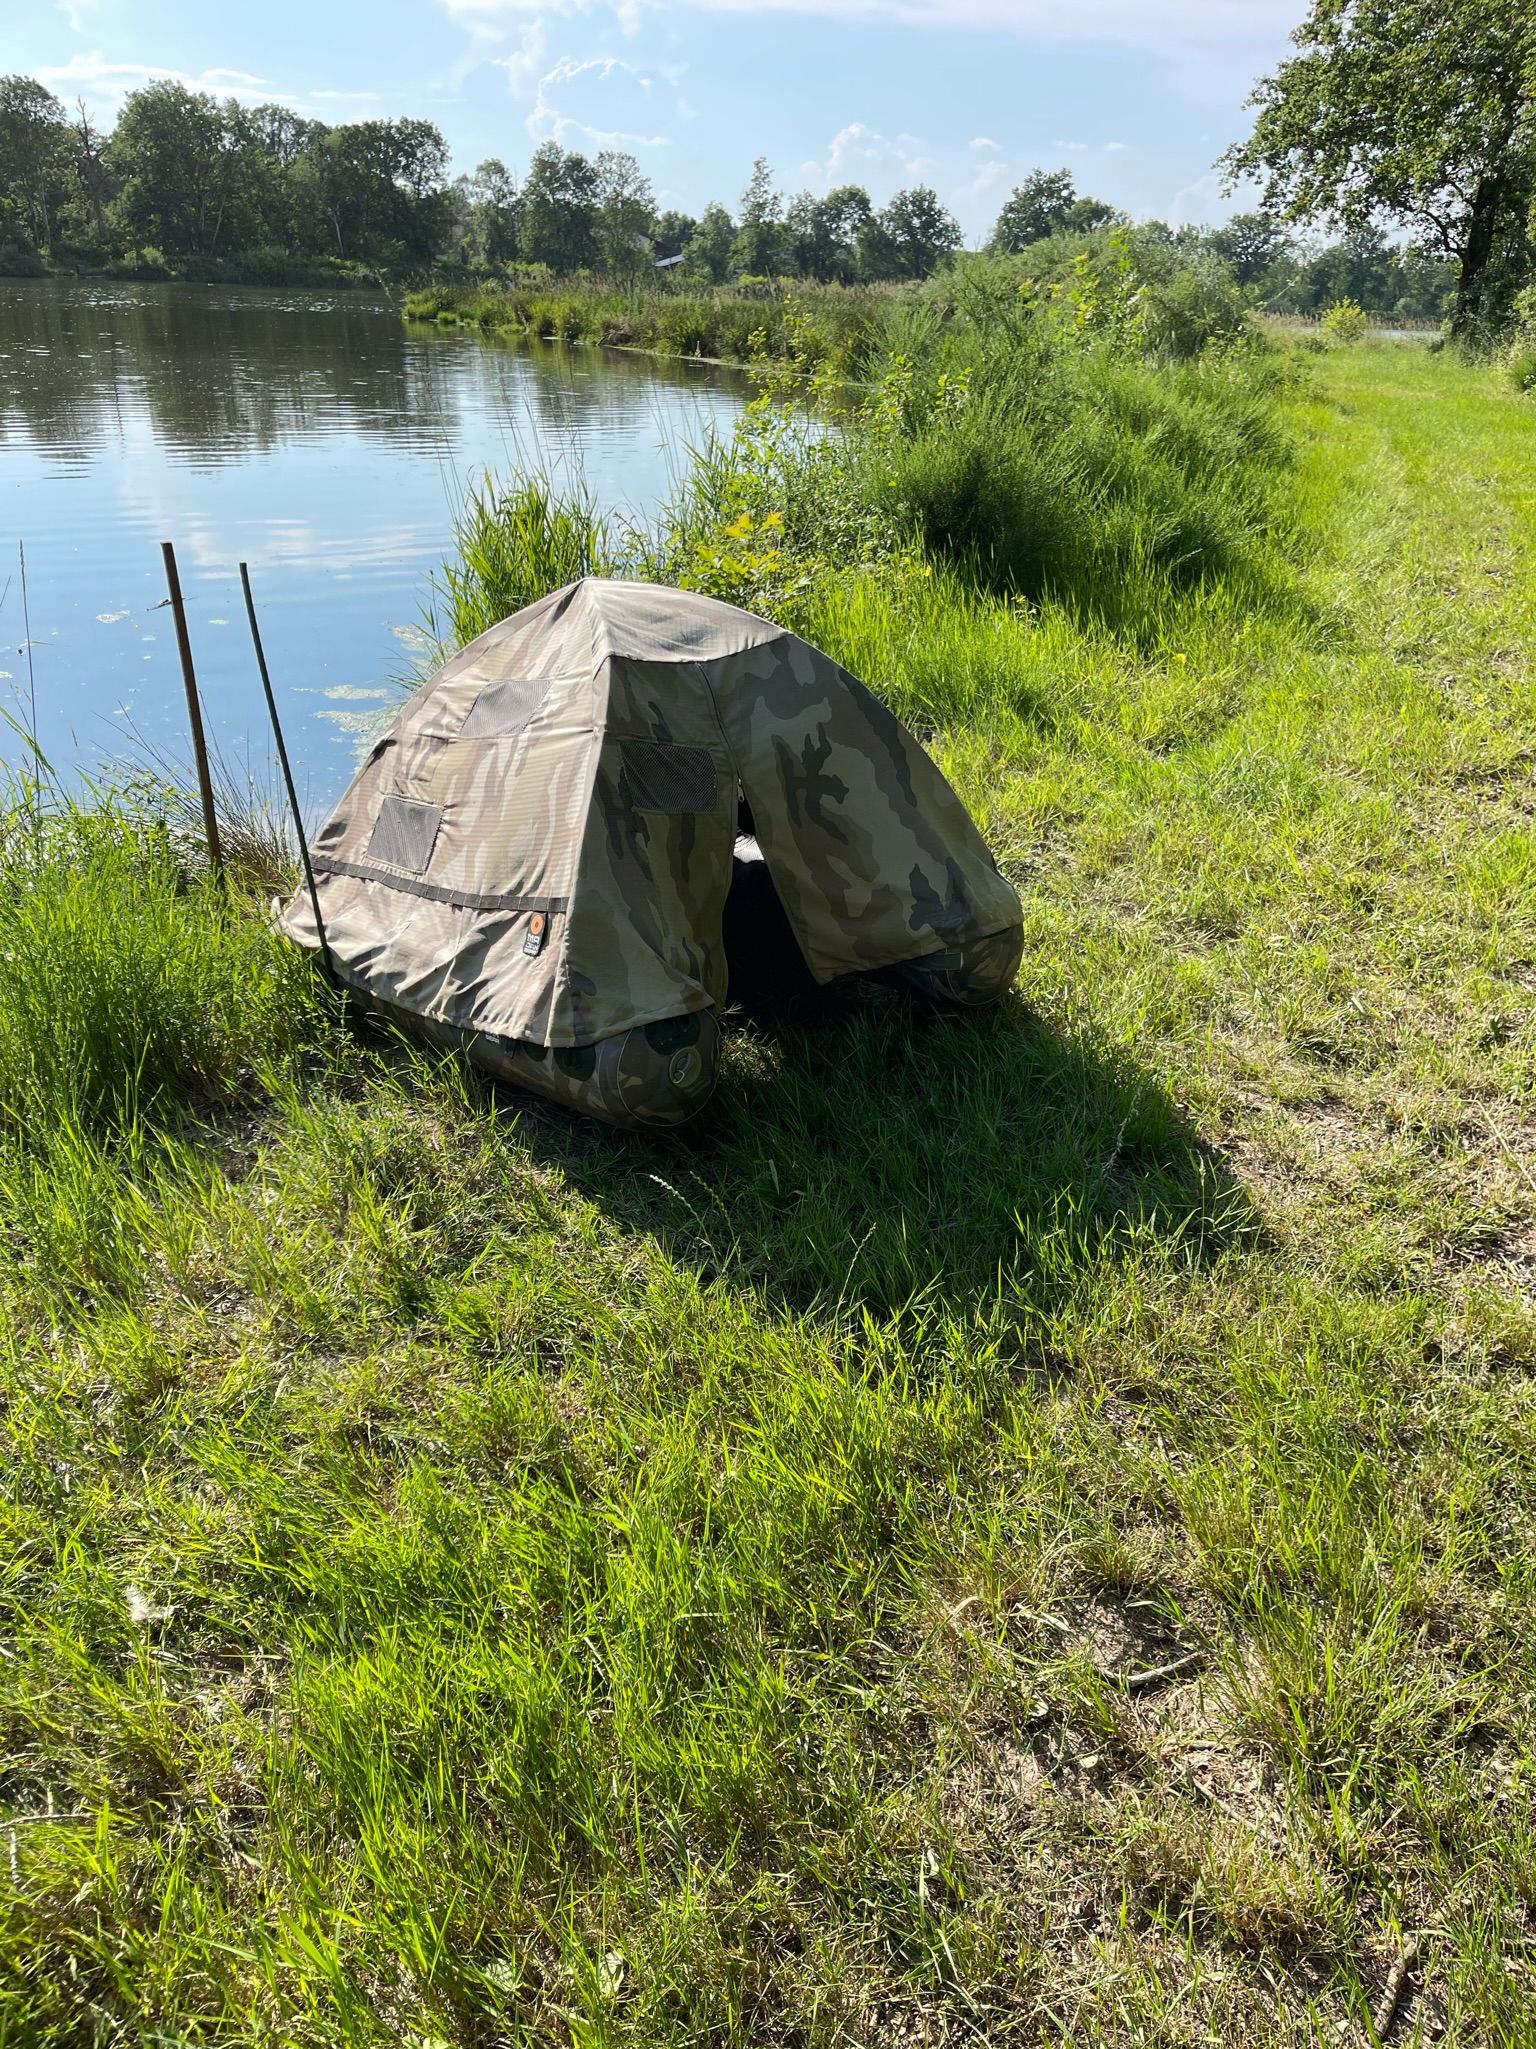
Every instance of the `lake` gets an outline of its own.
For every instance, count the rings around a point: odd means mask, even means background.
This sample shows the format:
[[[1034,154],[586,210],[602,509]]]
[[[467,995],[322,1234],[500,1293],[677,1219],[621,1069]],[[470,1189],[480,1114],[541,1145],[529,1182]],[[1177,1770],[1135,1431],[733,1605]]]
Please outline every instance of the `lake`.
[[[89,770],[110,759],[186,754],[185,703],[158,544],[175,541],[208,727],[226,760],[268,782],[269,737],[236,568],[248,561],[274,684],[306,800],[324,804],[350,779],[362,731],[379,720],[417,664],[430,578],[450,548],[453,519],[479,477],[533,468],[584,481],[602,504],[642,515],[664,497],[691,444],[738,415],[744,382],[724,371],[583,348],[484,341],[469,333],[408,327],[386,296],[109,283],[0,281],[0,704],[26,725],[34,686],[39,744],[56,767]],[[17,541],[25,543],[33,683],[29,683]],[[17,759],[20,739],[2,731],[0,757]]]

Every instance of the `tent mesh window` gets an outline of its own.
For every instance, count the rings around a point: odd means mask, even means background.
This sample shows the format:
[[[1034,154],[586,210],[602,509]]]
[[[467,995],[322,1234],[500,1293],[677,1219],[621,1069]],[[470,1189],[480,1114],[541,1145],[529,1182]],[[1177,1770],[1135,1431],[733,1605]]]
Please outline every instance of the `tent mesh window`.
[[[442,816],[441,807],[395,797],[386,797],[381,804],[367,850],[369,859],[379,864],[420,874],[430,861]]]
[[[464,720],[459,732],[460,739],[493,737],[519,733],[528,723],[548,690],[544,680],[513,679],[491,683],[480,691]]]
[[[637,810],[673,814],[714,809],[719,791],[714,760],[706,749],[627,739],[619,742],[624,787],[628,802]]]

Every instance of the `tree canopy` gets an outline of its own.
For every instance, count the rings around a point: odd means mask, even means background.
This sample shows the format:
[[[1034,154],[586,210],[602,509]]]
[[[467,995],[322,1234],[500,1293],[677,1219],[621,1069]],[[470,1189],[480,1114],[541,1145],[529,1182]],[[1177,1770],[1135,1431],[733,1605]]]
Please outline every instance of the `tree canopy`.
[[[1077,195],[1073,178],[1067,169],[1052,171],[1036,169],[1016,187],[1002,207],[988,243],[989,251],[998,254],[1015,254],[1058,233],[1090,232],[1121,218],[1117,210],[1102,200]]]
[[[1252,135],[1222,159],[1230,180],[1260,179],[1266,208],[1290,222],[1319,222],[1347,232],[1385,221],[1455,261],[1459,268],[1452,330],[1463,331],[1499,310],[1500,286],[1511,290],[1530,263],[1530,209],[1536,186],[1536,11],[1529,0],[1317,0],[1292,38],[1298,52],[1258,85],[1249,103],[1258,109]]]

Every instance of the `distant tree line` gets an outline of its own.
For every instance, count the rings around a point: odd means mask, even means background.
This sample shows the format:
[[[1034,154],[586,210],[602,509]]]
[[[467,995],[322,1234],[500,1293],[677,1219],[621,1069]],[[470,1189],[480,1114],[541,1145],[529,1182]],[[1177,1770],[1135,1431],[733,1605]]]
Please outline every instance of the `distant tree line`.
[[[339,126],[304,119],[284,106],[221,101],[172,81],[155,82],[130,95],[111,134],[98,132],[81,101],[71,113],[41,83],[23,76],[0,77],[0,241],[18,250],[98,258],[154,251],[176,265],[256,249],[377,261],[429,263],[446,232],[451,210],[447,143],[433,123],[416,119],[373,120]]]
[[[280,258],[337,260],[408,272],[443,266],[492,271],[539,265],[557,277],[587,272],[625,281],[665,274],[695,285],[778,277],[834,284],[918,281],[947,266],[963,243],[958,224],[931,187],[911,186],[878,208],[860,184],[782,196],[760,157],[734,211],[716,201],[696,215],[657,208],[651,183],[632,154],[608,149],[589,156],[548,140],[537,148],[521,179],[496,157],[451,181],[448,144],[434,123],[409,118],[328,125],[274,104],[251,107],[161,80],[130,94],[111,133],[98,132],[81,103],[71,111],[34,78],[0,77],[0,267],[16,268],[41,255],[91,264],[155,260],[187,275],[261,251]],[[1452,261],[1393,245],[1367,215],[1351,221],[1340,240],[1322,247],[1298,244],[1276,212],[1241,214],[1214,231],[1153,226],[1150,232],[1221,258],[1258,306],[1305,315],[1348,297],[1375,313],[1438,318],[1456,274]],[[1023,180],[1005,200],[985,247],[1002,256],[1121,225],[1127,218],[1103,200],[1079,194],[1068,170],[1038,170]]]
[[[589,156],[547,141],[537,149],[521,181],[497,158],[450,182],[448,144],[434,123],[418,119],[373,120],[332,126],[274,104],[249,106],[160,80],[130,94],[111,133],[98,131],[81,102],[72,111],[36,79],[0,77],[0,242],[13,254],[99,260],[153,256],[180,270],[258,250],[419,270],[440,260],[496,269],[514,263],[632,278],[674,258],[691,279],[719,283],[731,277],[787,275],[831,282],[919,279],[930,275],[961,247],[960,228],[931,188],[911,187],[877,209],[861,186],[783,200],[760,159],[735,214],[715,203],[697,217],[657,210],[651,183],[632,155],[611,149]]]

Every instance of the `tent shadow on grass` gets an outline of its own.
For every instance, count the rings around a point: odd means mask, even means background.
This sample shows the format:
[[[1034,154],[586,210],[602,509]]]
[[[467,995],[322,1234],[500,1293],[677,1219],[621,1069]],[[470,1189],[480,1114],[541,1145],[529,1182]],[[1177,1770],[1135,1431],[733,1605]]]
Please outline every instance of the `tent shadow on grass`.
[[[961,1016],[930,1011],[884,989],[856,982],[835,986],[776,1015],[731,1016],[717,1097],[696,1123],[664,1138],[614,1133],[517,1098],[519,1139],[628,1232],[650,1236],[702,1275],[755,1285],[786,1310],[861,1310],[885,1317],[918,1300],[945,1313],[969,1316],[1002,1293],[1046,1309],[1097,1254],[1151,1241],[1195,1264],[1258,1232],[1252,1202],[1159,1086],[1124,1056],[1060,1034],[1013,996],[995,1011]]]

